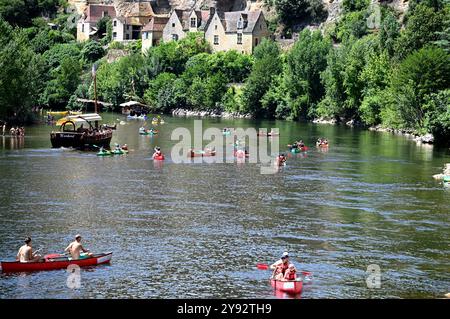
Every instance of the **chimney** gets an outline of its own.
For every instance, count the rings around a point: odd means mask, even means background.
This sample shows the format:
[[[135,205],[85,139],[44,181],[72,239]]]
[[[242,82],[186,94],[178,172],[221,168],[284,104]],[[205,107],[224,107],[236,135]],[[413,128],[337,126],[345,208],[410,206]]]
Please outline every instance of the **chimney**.
[[[210,13],[210,17],[212,17],[215,13],[217,9],[217,1],[213,0],[211,0],[210,3],[210,8],[209,6]]]

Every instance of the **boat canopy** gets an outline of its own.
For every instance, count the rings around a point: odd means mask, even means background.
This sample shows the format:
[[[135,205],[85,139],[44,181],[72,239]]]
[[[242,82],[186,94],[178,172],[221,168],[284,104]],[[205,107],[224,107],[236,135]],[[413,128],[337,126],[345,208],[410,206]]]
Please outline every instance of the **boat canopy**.
[[[67,121],[71,121],[75,123],[76,124],[89,122],[96,121],[101,121],[102,119],[100,115],[96,113],[90,113],[88,114],[72,115],[64,117],[57,122],[56,125],[60,126],[61,125],[65,122]]]
[[[146,106],[146,105],[136,101],[128,101],[130,102],[121,103],[120,105],[121,107],[125,107],[142,106]]]

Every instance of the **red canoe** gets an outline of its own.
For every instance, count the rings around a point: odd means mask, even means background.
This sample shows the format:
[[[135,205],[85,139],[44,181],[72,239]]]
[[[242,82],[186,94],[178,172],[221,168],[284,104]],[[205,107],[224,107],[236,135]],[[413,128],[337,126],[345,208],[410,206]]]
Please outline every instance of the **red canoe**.
[[[75,260],[71,260],[67,257],[62,257],[51,259],[47,259],[41,262],[33,262],[23,263],[15,261],[13,262],[0,262],[0,270],[4,272],[21,272],[40,271],[49,270],[64,269],[73,264],[77,265],[81,267],[92,266],[109,263],[112,257],[112,251],[107,253],[96,254],[92,257],[83,259]]]
[[[298,279],[290,281],[283,281],[279,280],[271,279],[271,285],[274,289],[290,294],[297,294],[301,293],[303,285],[303,281],[300,279]]]

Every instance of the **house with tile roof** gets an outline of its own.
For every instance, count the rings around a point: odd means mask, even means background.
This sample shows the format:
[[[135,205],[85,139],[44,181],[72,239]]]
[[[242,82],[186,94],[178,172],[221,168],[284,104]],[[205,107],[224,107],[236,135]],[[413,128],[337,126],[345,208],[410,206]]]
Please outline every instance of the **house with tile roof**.
[[[169,17],[153,17],[150,22],[146,24],[142,30],[142,51],[144,52],[153,46],[157,45],[163,37],[163,32],[164,28],[169,20]]]
[[[114,6],[110,5],[89,5],[81,17],[77,24],[77,41],[81,42],[86,41],[92,38],[98,38],[103,36],[97,34],[97,24],[103,17],[108,16],[112,19],[116,18],[116,11]]]
[[[235,50],[241,53],[252,54],[255,47],[260,43],[262,39],[270,36],[266,20],[262,11],[258,10],[255,11],[215,12],[208,24],[205,33],[205,38],[211,45],[214,52],[220,51]]]

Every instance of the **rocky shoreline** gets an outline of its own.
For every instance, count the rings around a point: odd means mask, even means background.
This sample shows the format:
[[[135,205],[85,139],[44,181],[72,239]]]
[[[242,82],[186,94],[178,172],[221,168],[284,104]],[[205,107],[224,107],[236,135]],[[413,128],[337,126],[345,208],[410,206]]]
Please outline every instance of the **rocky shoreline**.
[[[381,132],[386,132],[394,134],[406,136],[411,138],[418,143],[429,144],[434,144],[434,136],[430,133],[424,134],[426,135],[421,135],[417,134],[415,130],[411,129],[396,129],[383,127],[380,125],[369,127],[368,126],[368,130],[372,131]],[[320,124],[338,124],[338,121],[335,119],[331,119],[319,118],[313,120],[313,123]],[[345,122],[346,125],[352,127],[364,127],[363,124],[353,120]]]
[[[207,111],[196,111],[184,109],[179,108],[172,111],[172,116],[176,116],[197,117],[201,117],[222,118],[240,118],[251,119],[253,115],[249,114],[244,114],[236,112],[223,112],[219,110]]]
[[[179,108],[172,111],[172,116],[201,117],[220,118],[231,119],[236,118],[251,119],[253,118],[251,114],[244,114],[236,112],[224,112],[219,110],[207,111],[196,111]],[[399,129],[387,128],[377,125],[378,126],[368,127],[368,131],[385,132],[394,134],[401,135],[409,137],[418,143],[429,144],[434,144],[434,136],[429,133],[422,135],[417,134],[414,130],[410,129]],[[336,119],[317,118],[312,121],[313,123],[318,124],[328,124],[335,125],[339,123]],[[351,127],[364,127],[363,124],[353,120],[348,121],[344,124]]]

